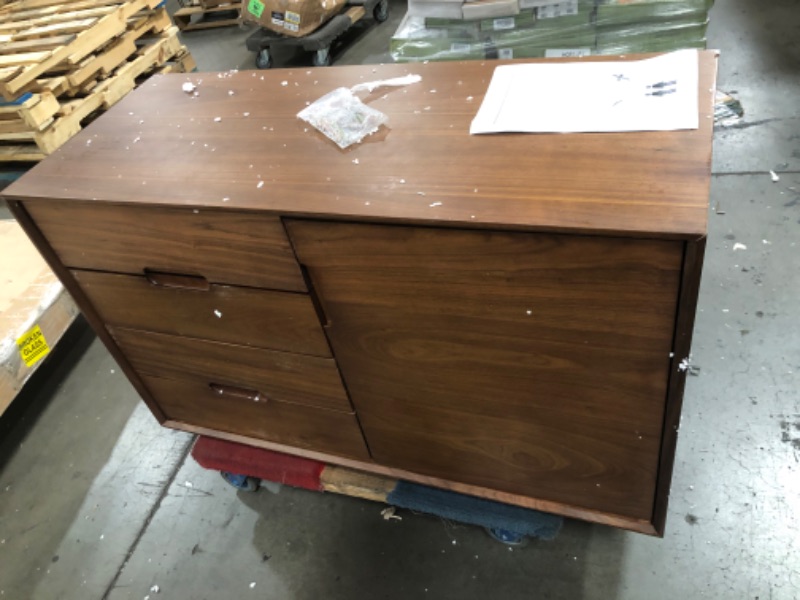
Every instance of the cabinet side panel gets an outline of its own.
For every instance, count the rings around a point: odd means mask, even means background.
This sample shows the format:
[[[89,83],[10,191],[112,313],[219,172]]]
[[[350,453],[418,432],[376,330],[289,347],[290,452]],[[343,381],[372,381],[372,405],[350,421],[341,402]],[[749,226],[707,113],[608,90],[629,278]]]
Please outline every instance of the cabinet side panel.
[[[53,271],[68,291],[92,328],[104,344],[160,424],[165,421],[165,416],[122,352],[116,344],[92,305],[66,267],[61,263],[56,254],[29,214],[24,203],[16,201],[8,201],[9,208],[19,223]],[[71,222],[66,222],[61,225],[66,228],[71,226]]]
[[[636,519],[652,519],[683,248],[680,242],[294,221],[286,225],[301,263],[307,268],[327,316],[329,337],[375,460],[387,466]]]
[[[697,306],[706,239],[686,244],[678,311],[676,322],[674,348],[674,359],[669,380],[662,447],[653,521],[657,533],[663,536],[667,511],[682,404],[687,372],[679,369],[680,362],[689,356],[691,351],[691,343]]]

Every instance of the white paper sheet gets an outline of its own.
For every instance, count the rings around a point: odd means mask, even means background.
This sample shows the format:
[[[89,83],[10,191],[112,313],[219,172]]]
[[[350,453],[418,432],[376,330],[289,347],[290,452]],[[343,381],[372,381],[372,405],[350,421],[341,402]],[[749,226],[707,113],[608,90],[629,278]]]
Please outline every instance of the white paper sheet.
[[[655,131],[697,129],[699,124],[698,105],[698,51],[682,50],[645,60],[625,61],[503,65],[496,68],[483,102],[469,129],[471,134],[510,132],[588,132]]]

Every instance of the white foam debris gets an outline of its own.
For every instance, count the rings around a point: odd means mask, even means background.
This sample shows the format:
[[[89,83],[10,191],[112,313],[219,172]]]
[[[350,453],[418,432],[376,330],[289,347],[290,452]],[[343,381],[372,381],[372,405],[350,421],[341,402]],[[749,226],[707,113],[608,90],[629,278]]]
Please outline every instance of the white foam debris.
[[[185,487],[190,489],[193,488],[193,483],[187,480],[184,484]]]
[[[156,584],[155,584],[150,588],[150,592],[153,593],[160,593],[160,587]]]
[[[244,112],[243,115],[244,117],[248,117],[250,116],[250,112]]]
[[[263,187],[264,183],[264,181],[263,180],[258,182],[257,187],[259,189]]]
[[[442,202],[434,202],[429,205],[430,207],[434,207],[441,206],[442,204]]]
[[[256,582],[254,581],[249,584],[250,589],[254,589],[256,586]]]
[[[281,86],[288,86],[288,81],[285,80],[281,82]]]
[[[360,164],[360,162],[358,158],[356,158],[352,160],[353,164],[357,164],[356,165]]]
[[[770,170],[769,172],[771,177],[772,182],[776,182],[780,181],[780,177],[776,174],[774,170]]]
[[[473,101],[473,96],[469,96],[465,99],[469,102]]]
[[[214,120],[214,122],[218,123],[221,122],[222,118],[220,117],[215,117]]]
[[[733,251],[742,250],[746,250],[747,248],[747,246],[745,244],[736,242],[733,247]]]
[[[235,91],[233,90],[229,90],[228,93],[229,96],[231,96],[235,95]]]
[[[383,509],[380,513],[384,520],[403,520],[400,516],[395,514],[395,507],[390,507]]]
[[[190,82],[184,82],[182,85],[182,90],[185,92],[190,94],[194,92],[197,86],[194,83]]]
[[[214,313],[217,318],[221,318],[222,316],[222,312],[215,308]]]

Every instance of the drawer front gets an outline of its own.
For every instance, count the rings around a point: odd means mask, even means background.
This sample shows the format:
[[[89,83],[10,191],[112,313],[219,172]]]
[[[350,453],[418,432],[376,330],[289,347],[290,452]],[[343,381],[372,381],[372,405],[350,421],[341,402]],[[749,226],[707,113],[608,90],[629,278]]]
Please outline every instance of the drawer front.
[[[65,265],[69,267],[143,275],[147,270],[205,277],[210,283],[223,283],[292,291],[306,291],[306,286],[279,218],[257,213],[116,205],[55,201],[25,202],[26,209]]]
[[[111,333],[136,371],[142,374],[182,380],[187,379],[201,382],[206,386],[228,386],[258,392],[264,399],[350,412],[352,408],[343,386],[335,362],[331,359],[280,352],[149,332],[112,328]]]
[[[144,375],[142,379],[168,419],[220,431],[238,434],[282,444],[364,460],[370,459],[361,431],[354,415],[346,413],[284,403],[261,398],[257,400],[238,395],[219,394],[209,387],[203,378],[172,379],[148,375]]]
[[[276,350],[326,357],[331,356],[329,347],[310,297],[303,294],[210,284],[202,280],[163,278],[157,275],[146,277],[88,271],[72,270],[73,275],[107,325],[145,330]]]

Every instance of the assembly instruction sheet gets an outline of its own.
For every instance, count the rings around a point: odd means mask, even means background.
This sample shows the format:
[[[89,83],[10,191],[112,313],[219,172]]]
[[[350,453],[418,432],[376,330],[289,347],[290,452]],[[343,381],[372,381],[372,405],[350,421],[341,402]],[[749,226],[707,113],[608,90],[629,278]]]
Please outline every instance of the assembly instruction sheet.
[[[698,129],[698,51],[682,50],[652,58],[634,61],[570,62],[503,65],[496,68],[483,102],[470,127],[470,134],[482,134],[507,132],[553,133],[648,131]]]

